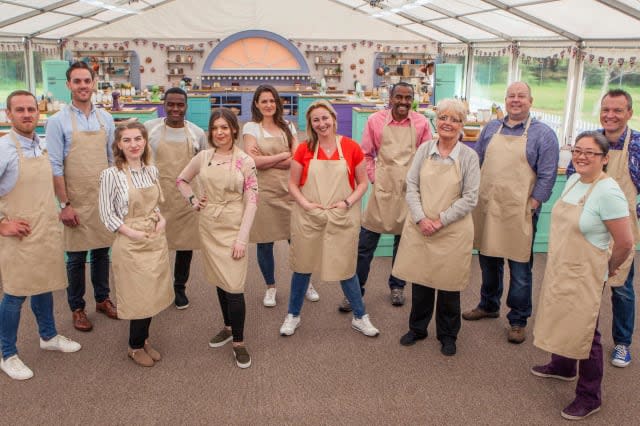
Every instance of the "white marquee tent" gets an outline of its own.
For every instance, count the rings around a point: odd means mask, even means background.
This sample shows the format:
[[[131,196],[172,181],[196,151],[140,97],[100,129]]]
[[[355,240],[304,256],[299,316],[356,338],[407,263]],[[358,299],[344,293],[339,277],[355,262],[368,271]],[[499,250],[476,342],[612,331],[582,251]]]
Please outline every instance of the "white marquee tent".
[[[34,87],[33,64],[30,53],[35,43],[63,43],[65,39],[113,40],[142,38],[153,40],[223,39],[236,32],[248,29],[268,30],[290,39],[313,41],[369,41],[393,43],[427,43],[442,54],[464,55],[466,75],[472,75],[477,56],[509,53],[512,59],[509,66],[508,81],[520,79],[518,59],[527,56],[540,58],[555,55],[560,51],[571,52],[563,119],[557,127],[563,143],[569,142],[575,133],[576,103],[580,103],[580,87],[585,58],[602,58],[611,65],[620,60],[630,62],[640,57],[640,0],[262,0],[62,0],[0,0],[0,40],[24,44],[25,60],[31,75],[27,79],[30,87]],[[463,95],[470,96],[472,78],[465,78]]]

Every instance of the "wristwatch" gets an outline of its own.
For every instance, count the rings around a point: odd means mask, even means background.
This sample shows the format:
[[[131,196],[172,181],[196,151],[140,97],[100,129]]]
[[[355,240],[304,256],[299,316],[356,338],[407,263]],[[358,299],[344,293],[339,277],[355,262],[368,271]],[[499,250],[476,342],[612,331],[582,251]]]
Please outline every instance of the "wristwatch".
[[[60,202],[59,205],[61,209],[63,209],[70,205],[71,204],[69,200],[65,201],[67,202]]]

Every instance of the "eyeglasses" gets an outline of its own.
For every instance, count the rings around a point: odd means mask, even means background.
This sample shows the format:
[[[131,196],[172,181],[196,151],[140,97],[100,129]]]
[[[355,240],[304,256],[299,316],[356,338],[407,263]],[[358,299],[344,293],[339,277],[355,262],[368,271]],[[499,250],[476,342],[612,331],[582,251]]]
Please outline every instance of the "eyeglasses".
[[[588,159],[592,159],[596,156],[604,156],[604,153],[600,152],[589,151],[585,151],[577,148],[572,148],[571,150],[573,157],[579,158],[582,154],[583,155]]]
[[[437,117],[437,119],[441,121],[448,121],[454,123],[462,123],[462,120],[452,117],[446,115],[442,115]]]

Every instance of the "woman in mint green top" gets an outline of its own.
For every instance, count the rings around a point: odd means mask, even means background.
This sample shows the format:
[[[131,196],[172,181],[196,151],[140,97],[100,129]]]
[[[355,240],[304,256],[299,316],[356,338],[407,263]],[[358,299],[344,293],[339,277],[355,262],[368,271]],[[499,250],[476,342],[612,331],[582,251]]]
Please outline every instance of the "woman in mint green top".
[[[561,411],[562,417],[572,420],[579,420],[599,411],[601,406],[601,385],[603,374],[603,357],[598,322],[602,290],[607,279],[617,274],[621,265],[633,250],[633,238],[629,221],[629,208],[624,194],[616,181],[605,174],[609,158],[609,143],[603,135],[597,132],[584,132],[579,135],[572,150],[572,161],[576,168],[577,173],[570,177],[562,194],[552,210],[549,250],[545,275],[540,292],[540,299],[534,330],[534,345],[551,353],[551,360],[548,364],[531,367],[531,373],[540,377],[570,381],[578,378],[575,399]],[[612,250],[607,252],[612,239]]]

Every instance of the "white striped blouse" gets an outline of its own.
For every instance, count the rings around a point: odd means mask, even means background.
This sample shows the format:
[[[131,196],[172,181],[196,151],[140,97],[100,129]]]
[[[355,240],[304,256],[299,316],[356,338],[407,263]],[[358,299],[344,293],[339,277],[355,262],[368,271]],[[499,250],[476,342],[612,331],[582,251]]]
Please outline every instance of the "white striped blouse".
[[[110,232],[116,232],[120,226],[124,223],[124,218],[128,212],[128,187],[126,171],[117,169],[117,167],[112,167],[103,170],[100,176],[99,209],[100,218]],[[146,188],[155,185],[158,178],[158,171],[156,166],[145,166],[139,170],[131,170],[132,182],[136,188]]]

